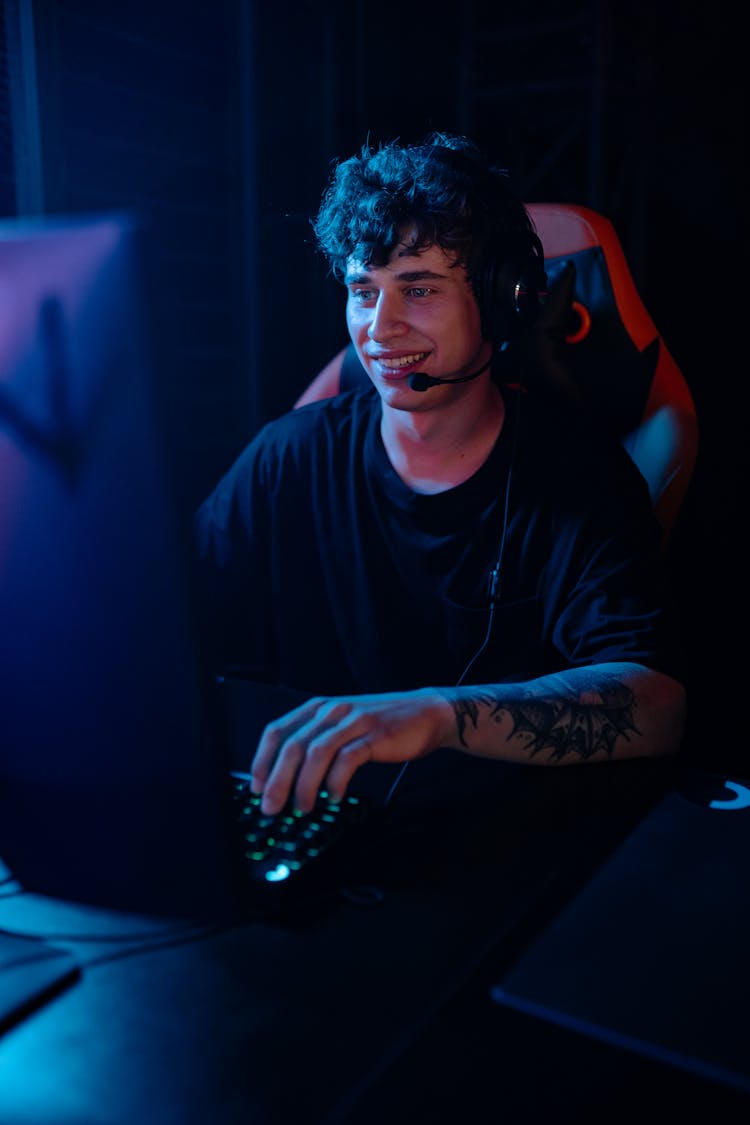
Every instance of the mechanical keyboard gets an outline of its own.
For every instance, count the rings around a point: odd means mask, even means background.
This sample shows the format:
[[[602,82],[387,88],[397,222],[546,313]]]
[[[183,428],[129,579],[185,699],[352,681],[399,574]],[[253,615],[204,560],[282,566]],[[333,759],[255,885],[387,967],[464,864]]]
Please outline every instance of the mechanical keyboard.
[[[334,801],[321,789],[314,807],[309,813],[301,813],[290,805],[272,817],[261,812],[261,798],[252,793],[247,775],[232,773],[232,798],[250,907],[271,913],[295,910],[336,894],[350,871],[366,840],[370,838],[377,819],[375,806],[362,797],[346,795],[339,803]]]

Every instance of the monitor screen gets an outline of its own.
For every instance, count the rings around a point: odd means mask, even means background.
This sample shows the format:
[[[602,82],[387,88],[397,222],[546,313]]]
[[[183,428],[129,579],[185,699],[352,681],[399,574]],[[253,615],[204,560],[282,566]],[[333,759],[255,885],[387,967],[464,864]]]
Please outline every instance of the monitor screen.
[[[116,214],[0,223],[0,767],[0,856],[29,890],[120,906],[171,912],[198,900],[200,880],[213,887],[224,841],[217,832],[220,796],[212,797],[212,754],[218,753],[214,715],[205,703],[204,671],[192,603],[188,538],[175,501],[173,473],[159,420],[153,358],[144,318],[142,232],[133,216]]]

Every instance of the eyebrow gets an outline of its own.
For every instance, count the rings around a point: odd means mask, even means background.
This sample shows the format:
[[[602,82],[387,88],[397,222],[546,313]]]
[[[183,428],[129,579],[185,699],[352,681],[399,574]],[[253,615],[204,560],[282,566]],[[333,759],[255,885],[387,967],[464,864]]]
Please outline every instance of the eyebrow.
[[[410,283],[427,280],[445,280],[447,275],[429,270],[416,270],[412,271],[405,271],[394,275],[394,279],[397,281]],[[372,280],[371,275],[366,272],[346,275],[345,284],[359,284],[368,282]]]

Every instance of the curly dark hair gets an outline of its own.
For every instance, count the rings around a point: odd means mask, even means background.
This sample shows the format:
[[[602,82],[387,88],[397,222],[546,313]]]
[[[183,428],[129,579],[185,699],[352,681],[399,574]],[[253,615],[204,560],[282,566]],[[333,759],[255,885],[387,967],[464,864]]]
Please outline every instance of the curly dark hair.
[[[404,145],[394,140],[375,149],[366,144],[358,154],[336,164],[312,225],[320,251],[327,257],[333,276],[343,281],[348,258],[377,267],[387,264],[395,247],[404,240],[417,252],[436,244],[456,256],[456,262],[464,266],[475,290],[487,338],[508,338],[515,285],[520,281],[533,300],[545,284],[542,246],[522,201],[512,187],[508,172],[492,164],[478,146],[467,137],[431,132],[422,144]]]

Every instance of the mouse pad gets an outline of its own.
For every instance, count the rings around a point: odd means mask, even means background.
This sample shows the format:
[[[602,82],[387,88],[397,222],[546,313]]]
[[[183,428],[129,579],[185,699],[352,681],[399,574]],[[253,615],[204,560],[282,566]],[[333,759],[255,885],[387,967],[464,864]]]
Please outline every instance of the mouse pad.
[[[490,990],[493,1001],[750,1093],[750,975],[747,970],[750,928],[750,780],[692,772],[662,798],[592,878]]]

